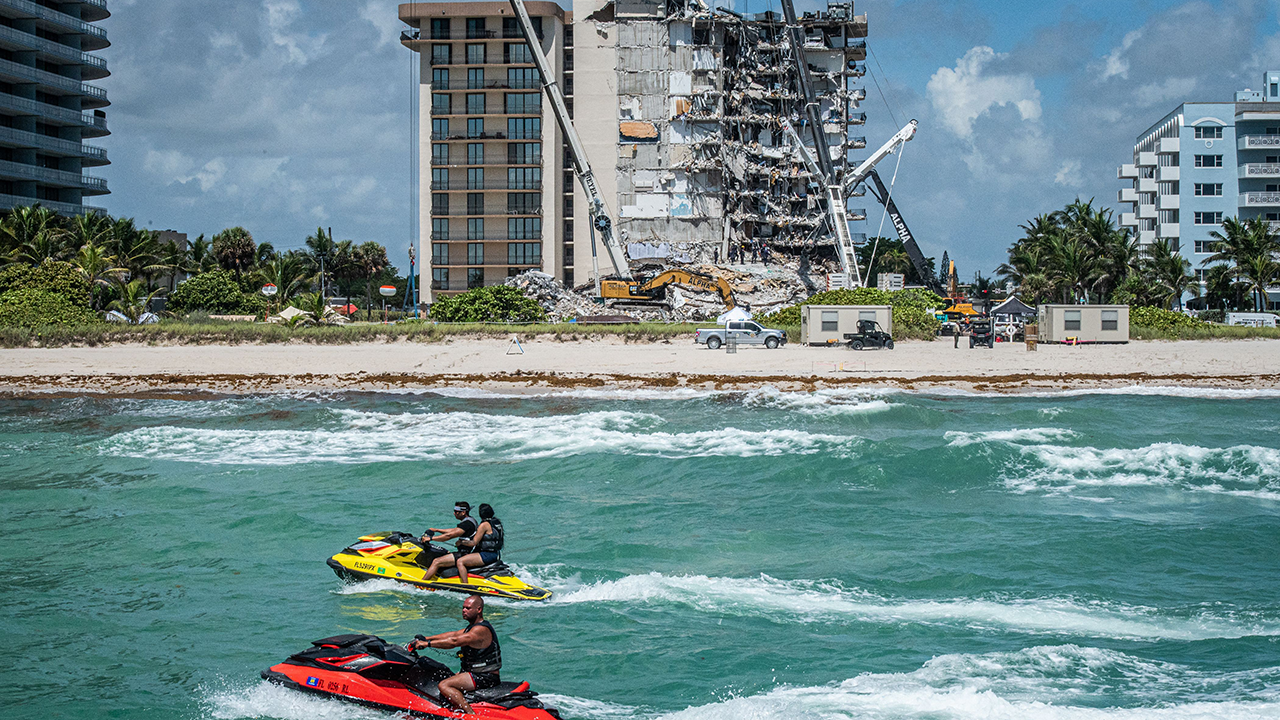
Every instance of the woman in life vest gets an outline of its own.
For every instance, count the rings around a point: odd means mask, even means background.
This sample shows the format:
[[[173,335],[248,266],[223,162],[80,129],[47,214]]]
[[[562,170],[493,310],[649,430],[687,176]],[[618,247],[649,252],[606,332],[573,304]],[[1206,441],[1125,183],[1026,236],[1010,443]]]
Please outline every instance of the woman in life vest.
[[[478,509],[481,522],[472,541],[476,552],[458,557],[456,565],[460,582],[466,584],[469,579],[467,569],[493,564],[500,560],[500,553],[504,544],[504,533],[502,522],[494,516],[494,511],[489,504],[481,504]]]

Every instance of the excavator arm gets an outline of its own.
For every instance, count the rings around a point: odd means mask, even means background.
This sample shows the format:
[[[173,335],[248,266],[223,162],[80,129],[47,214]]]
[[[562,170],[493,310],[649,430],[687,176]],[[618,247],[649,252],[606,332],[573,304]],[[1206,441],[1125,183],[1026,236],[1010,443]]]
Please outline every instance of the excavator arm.
[[[605,280],[602,285],[602,297],[608,299],[641,302],[654,302],[664,297],[667,286],[678,284],[688,285],[705,291],[718,293],[729,310],[737,306],[731,288],[723,278],[678,268],[665,271],[642,283],[628,282],[617,280]]]

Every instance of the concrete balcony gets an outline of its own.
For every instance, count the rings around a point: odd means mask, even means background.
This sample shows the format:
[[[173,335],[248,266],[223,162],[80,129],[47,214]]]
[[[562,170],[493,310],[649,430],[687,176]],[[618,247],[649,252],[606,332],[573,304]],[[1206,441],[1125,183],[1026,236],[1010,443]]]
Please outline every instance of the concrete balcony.
[[[96,211],[102,214],[106,214],[106,209],[101,207],[58,202],[28,197],[4,194],[0,194],[0,207],[7,208],[29,206],[38,203],[42,206],[68,217],[82,214],[92,211]]]
[[[1159,154],[1174,154],[1180,152],[1180,138],[1163,138],[1159,140],[1156,152]]]
[[[1180,238],[1180,225],[1177,223],[1163,223],[1158,226],[1158,235],[1163,238]]]
[[[23,47],[34,48],[37,53],[47,55],[54,62],[63,64],[69,61],[83,66],[81,70],[81,78],[85,80],[93,80],[106,77],[110,74],[106,67],[106,61],[102,58],[87,54],[75,48],[6,26],[0,24],[0,42],[13,43]]]
[[[1160,210],[1175,210],[1180,209],[1180,195],[1162,195],[1158,197],[1157,204],[1157,208]]]
[[[1138,239],[1140,244],[1147,245],[1155,242],[1156,238],[1156,230],[1142,230],[1138,232]]]
[[[1137,169],[1134,164],[1123,164],[1118,168],[1117,175],[1117,179],[1137,179],[1138,175]]]
[[[10,17],[41,20],[57,28],[66,34],[81,35],[80,49],[87,51],[97,50],[110,46],[105,30],[70,15],[27,0],[0,0],[0,14]]]
[[[1155,219],[1157,216],[1157,209],[1155,205],[1138,205],[1136,214],[1139,219]]]
[[[1137,203],[1138,199],[1137,190],[1133,188],[1123,188],[1118,192],[1117,201],[1123,203]]]
[[[1237,146],[1238,150],[1251,150],[1255,149],[1266,150],[1280,150],[1280,135],[1245,135],[1239,137],[1237,141]]]
[[[1171,182],[1180,180],[1180,168],[1177,166],[1172,166],[1168,167],[1162,167],[1158,168],[1158,172],[1157,179],[1162,182]]]
[[[107,180],[78,173],[56,170],[9,161],[0,161],[0,178],[12,180],[26,180],[49,184],[55,186],[80,189],[85,195],[103,195],[108,193]]]
[[[1280,207],[1280,192],[1248,192],[1239,194],[1239,207],[1245,208],[1266,207]]]
[[[60,91],[56,94],[72,94],[84,96],[82,108],[87,109],[104,107],[109,104],[106,98],[106,91],[101,88],[83,83],[77,80],[4,59],[0,59],[0,78],[8,78],[17,81],[17,84],[32,83]]]
[[[1137,192],[1144,193],[1153,193],[1157,192],[1157,180],[1154,178],[1140,178],[1138,182]]]
[[[1239,166],[1238,171],[1238,177],[1242,179],[1253,178],[1273,179],[1280,178],[1280,164],[1272,163],[1250,163]]]
[[[1157,164],[1157,155],[1153,152],[1142,152],[1138,154],[1137,162],[1135,164],[1139,167],[1155,167]]]
[[[1136,228],[1138,224],[1136,213],[1129,212],[1131,213],[1121,213],[1119,223],[1120,227]]]
[[[82,158],[82,164],[86,167],[100,166],[110,164],[105,149],[76,142],[6,127],[0,127],[0,146],[24,148],[36,148],[56,156]]]
[[[110,134],[107,129],[106,118],[91,113],[87,113],[0,92],[0,109],[8,110],[19,116],[37,116],[45,122],[60,122],[82,128],[82,138],[100,137]]]

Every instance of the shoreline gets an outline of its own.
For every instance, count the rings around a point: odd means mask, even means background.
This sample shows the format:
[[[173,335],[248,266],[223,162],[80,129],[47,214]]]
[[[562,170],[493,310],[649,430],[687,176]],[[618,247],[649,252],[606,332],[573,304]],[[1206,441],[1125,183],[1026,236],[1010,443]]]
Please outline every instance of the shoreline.
[[[464,387],[513,394],[594,388],[639,389],[748,390],[767,386],[789,391],[860,388],[869,390],[942,391],[1018,394],[1136,386],[1238,390],[1280,389],[1280,340],[1237,341],[1227,344],[1210,341],[1137,341],[1124,345],[1067,346],[1045,345],[1031,353],[1021,344],[1000,344],[994,349],[960,347],[942,341],[899,343],[897,349],[856,352],[842,348],[787,346],[776,351],[744,346],[735,354],[707,350],[685,339],[640,343],[611,339],[561,341],[536,339],[524,342],[521,355],[508,339],[461,339],[427,345],[372,343],[336,346],[296,345],[116,345],[88,348],[0,349],[0,395],[17,396],[164,394],[168,397],[309,391],[380,392]]]

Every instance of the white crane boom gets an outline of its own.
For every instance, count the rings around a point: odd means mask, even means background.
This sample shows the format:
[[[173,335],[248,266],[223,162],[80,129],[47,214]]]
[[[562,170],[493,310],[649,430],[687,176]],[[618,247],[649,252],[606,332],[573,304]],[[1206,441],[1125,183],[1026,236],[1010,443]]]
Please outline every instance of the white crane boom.
[[[523,0],[509,0],[523,33],[541,77],[544,89],[572,154],[575,173],[586,195],[589,214],[593,231],[598,231],[609,255],[616,274],[624,280],[633,280],[625,254],[613,233],[613,220],[598,188],[580,139],[569,116],[563,94],[537,37]],[[597,296],[601,295],[599,269],[597,265],[594,269]],[[596,261],[593,244],[593,266]]]
[[[913,119],[902,128],[856,168],[845,177],[845,185],[852,190],[865,181],[877,164],[891,153],[900,145],[912,139],[915,135],[918,124],[917,120]]]

